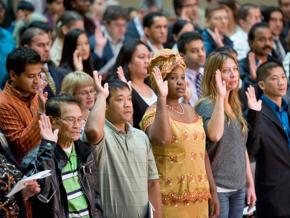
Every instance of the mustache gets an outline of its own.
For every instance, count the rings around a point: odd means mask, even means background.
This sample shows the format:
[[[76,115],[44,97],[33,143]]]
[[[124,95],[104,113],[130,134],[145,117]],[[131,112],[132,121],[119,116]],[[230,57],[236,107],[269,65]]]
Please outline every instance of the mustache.
[[[270,46],[266,46],[262,48],[263,50],[268,49],[272,49],[272,47]]]

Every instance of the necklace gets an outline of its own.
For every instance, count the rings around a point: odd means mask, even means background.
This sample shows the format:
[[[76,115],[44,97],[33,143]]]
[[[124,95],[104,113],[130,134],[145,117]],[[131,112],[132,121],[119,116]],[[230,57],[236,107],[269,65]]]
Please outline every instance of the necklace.
[[[178,114],[179,115],[183,115],[185,111],[184,110],[184,106],[183,108],[182,104],[178,104],[181,110],[181,111],[176,110],[175,108],[169,105],[167,105],[168,109],[169,109],[174,112]]]

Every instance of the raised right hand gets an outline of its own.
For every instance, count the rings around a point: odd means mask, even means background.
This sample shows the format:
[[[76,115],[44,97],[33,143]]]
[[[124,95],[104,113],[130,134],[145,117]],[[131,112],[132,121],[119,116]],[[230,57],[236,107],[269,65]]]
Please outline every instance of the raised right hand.
[[[58,135],[59,129],[55,129],[53,132],[51,124],[49,117],[44,114],[43,113],[40,117],[39,123],[40,131],[42,138],[47,140],[52,141],[56,143],[58,139]]]
[[[161,75],[160,69],[158,67],[154,67],[153,70],[153,77],[155,82],[157,86],[159,96],[163,97],[167,97],[168,93],[168,86],[167,81],[164,81]]]
[[[93,73],[95,84],[96,90],[98,95],[98,93],[99,93],[103,94],[106,99],[109,95],[109,90],[108,85],[106,82],[103,87],[101,83],[102,79],[102,76],[98,74],[98,72],[97,71],[93,71]]]
[[[226,89],[226,82],[222,80],[221,71],[218,69],[216,72],[215,79],[216,83],[216,87],[218,96],[219,96],[224,98],[226,95],[227,90]]]
[[[255,53],[251,52],[248,55],[248,61],[249,65],[250,77],[251,79],[256,80],[257,75],[256,72],[258,65],[256,63],[256,58]]]
[[[76,49],[73,54],[73,62],[75,69],[79,71],[83,71],[83,60],[81,54],[81,52],[80,51]]]
[[[117,72],[116,72],[119,79],[120,80],[128,84],[129,87],[132,92],[132,83],[131,81],[127,81],[127,80],[124,73],[123,69],[120,65],[117,69]]]
[[[262,105],[262,101],[260,100],[257,101],[254,87],[250,85],[247,89],[247,91],[245,93],[247,97],[248,107],[250,109],[257,111],[261,111]]]

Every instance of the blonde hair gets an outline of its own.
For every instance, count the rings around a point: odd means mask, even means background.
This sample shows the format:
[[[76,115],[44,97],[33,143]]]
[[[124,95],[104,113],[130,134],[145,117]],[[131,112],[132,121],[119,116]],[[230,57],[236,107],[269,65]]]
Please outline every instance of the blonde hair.
[[[94,81],[92,77],[86,73],[81,71],[76,71],[68,74],[64,77],[61,88],[61,94],[68,94],[73,96],[77,93],[78,89],[79,89],[85,86],[94,86]]]
[[[157,85],[155,83],[152,72],[153,72],[154,67],[158,67],[160,69],[161,75],[163,79],[164,80],[167,76],[169,74],[177,67],[181,67],[184,72],[186,67],[185,63],[182,57],[177,53],[170,49],[164,49],[162,50],[157,52],[151,60],[147,69],[148,69],[148,73],[150,76],[151,87],[155,90],[157,89]]]
[[[215,53],[209,56],[206,62],[204,70],[204,74],[202,82],[202,88],[203,98],[197,103],[200,104],[203,100],[208,99],[214,102],[217,96],[217,92],[215,76],[218,69],[221,70],[222,66],[225,61],[226,60],[230,58],[234,61],[237,67],[239,66],[237,61],[236,58],[229,53],[225,52],[221,52],[219,53]],[[238,85],[235,89],[230,92],[228,101],[235,115],[235,117],[232,116],[227,109],[225,109],[225,113],[227,117],[231,120],[238,119],[242,126],[242,132],[248,132],[247,123],[243,116],[242,111],[241,104],[239,99],[238,92],[239,87]]]

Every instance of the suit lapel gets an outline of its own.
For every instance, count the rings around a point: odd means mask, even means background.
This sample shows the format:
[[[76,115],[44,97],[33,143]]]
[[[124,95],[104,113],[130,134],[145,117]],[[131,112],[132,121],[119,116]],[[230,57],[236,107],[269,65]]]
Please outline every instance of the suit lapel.
[[[263,103],[262,106],[262,113],[269,119],[273,122],[284,132],[284,130],[282,126],[280,121],[275,113],[267,104]]]

